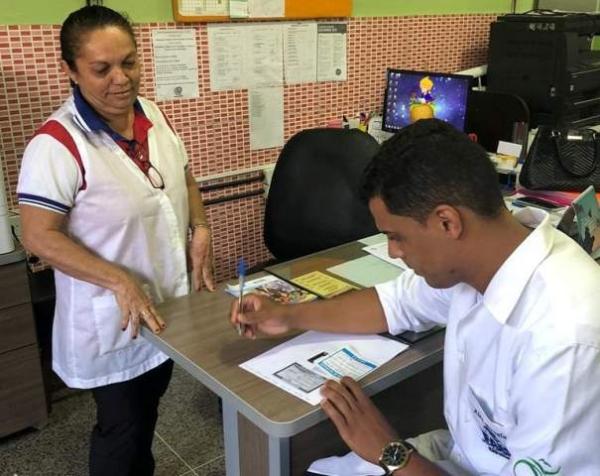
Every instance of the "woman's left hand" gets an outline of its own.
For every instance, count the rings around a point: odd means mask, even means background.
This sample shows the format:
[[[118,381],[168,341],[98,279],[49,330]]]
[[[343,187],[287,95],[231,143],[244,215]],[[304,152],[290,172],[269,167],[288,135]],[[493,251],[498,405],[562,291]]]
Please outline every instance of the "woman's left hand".
[[[212,269],[213,269],[211,238],[211,232],[209,228],[197,226],[193,229],[190,247],[190,256],[192,267],[192,278],[194,290],[199,291],[202,287],[203,282],[209,291],[214,291],[215,287]]]

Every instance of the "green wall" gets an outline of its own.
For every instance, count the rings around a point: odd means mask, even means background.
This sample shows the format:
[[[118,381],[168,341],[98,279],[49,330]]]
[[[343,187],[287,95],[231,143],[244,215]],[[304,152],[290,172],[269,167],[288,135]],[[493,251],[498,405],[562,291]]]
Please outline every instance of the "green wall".
[[[353,16],[393,16],[427,14],[474,13],[495,13],[508,12],[512,4],[511,0],[376,0],[354,0]],[[0,24],[61,24],[68,13],[86,4],[84,0],[0,0],[0,19]],[[127,12],[134,22],[164,22],[173,20],[171,5],[171,0],[104,0],[104,5],[117,10]],[[526,10],[532,7],[533,0],[518,0],[517,5],[520,11]]]
[[[512,0],[354,0],[353,12],[353,16],[387,16],[410,15],[433,14],[468,13],[501,13],[510,11],[512,4]],[[533,0],[517,0],[517,7],[518,11],[524,11],[532,8],[533,4]]]

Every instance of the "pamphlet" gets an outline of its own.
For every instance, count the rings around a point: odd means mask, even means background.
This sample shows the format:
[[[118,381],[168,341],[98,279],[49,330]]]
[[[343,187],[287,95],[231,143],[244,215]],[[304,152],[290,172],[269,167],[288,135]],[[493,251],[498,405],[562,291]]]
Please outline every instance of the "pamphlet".
[[[346,282],[324,273],[320,271],[314,271],[293,279],[292,282],[314,293],[323,298],[330,298],[351,290],[357,289],[356,287]]]
[[[578,197],[573,200],[572,204],[575,214],[577,229],[578,240],[581,245],[592,257],[596,259],[600,257],[600,209],[596,197],[594,187],[590,185],[587,189],[582,192]]]
[[[244,293],[255,293],[265,295],[282,304],[291,304],[314,301],[318,296],[307,291],[299,288],[273,275],[268,275],[262,277],[247,281],[244,286]],[[239,285],[235,285],[227,284],[225,291],[237,298],[239,295]]]

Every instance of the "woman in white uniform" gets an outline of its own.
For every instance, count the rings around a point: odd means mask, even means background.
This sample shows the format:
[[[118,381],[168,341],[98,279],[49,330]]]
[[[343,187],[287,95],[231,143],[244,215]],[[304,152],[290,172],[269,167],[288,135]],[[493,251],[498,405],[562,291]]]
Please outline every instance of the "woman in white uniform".
[[[197,186],[187,167],[187,156],[181,141],[155,104],[139,96],[140,68],[133,28],[122,15],[102,6],[85,7],[69,15],[61,29],[62,68],[72,82],[73,94],[41,127],[25,149],[18,186],[24,245],[55,268],[56,302],[53,335],[53,369],[69,387],[92,389],[97,406],[97,421],[91,436],[90,475],[152,475],[155,467],[151,447],[159,400],[168,386],[172,370],[172,361],[138,334],[142,322],[157,334],[166,325],[153,307],[162,300],[189,293],[186,251],[190,258],[194,288],[199,290],[202,282],[213,291],[211,236]]]

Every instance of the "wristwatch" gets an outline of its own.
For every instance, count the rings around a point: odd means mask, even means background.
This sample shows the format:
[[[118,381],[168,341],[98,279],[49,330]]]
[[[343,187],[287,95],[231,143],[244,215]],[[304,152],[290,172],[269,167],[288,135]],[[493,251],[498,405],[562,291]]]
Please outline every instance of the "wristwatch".
[[[378,463],[384,470],[386,476],[392,475],[393,472],[397,470],[405,467],[408,463],[412,454],[415,450],[413,446],[403,440],[397,440],[389,443],[384,447],[379,458]]]

